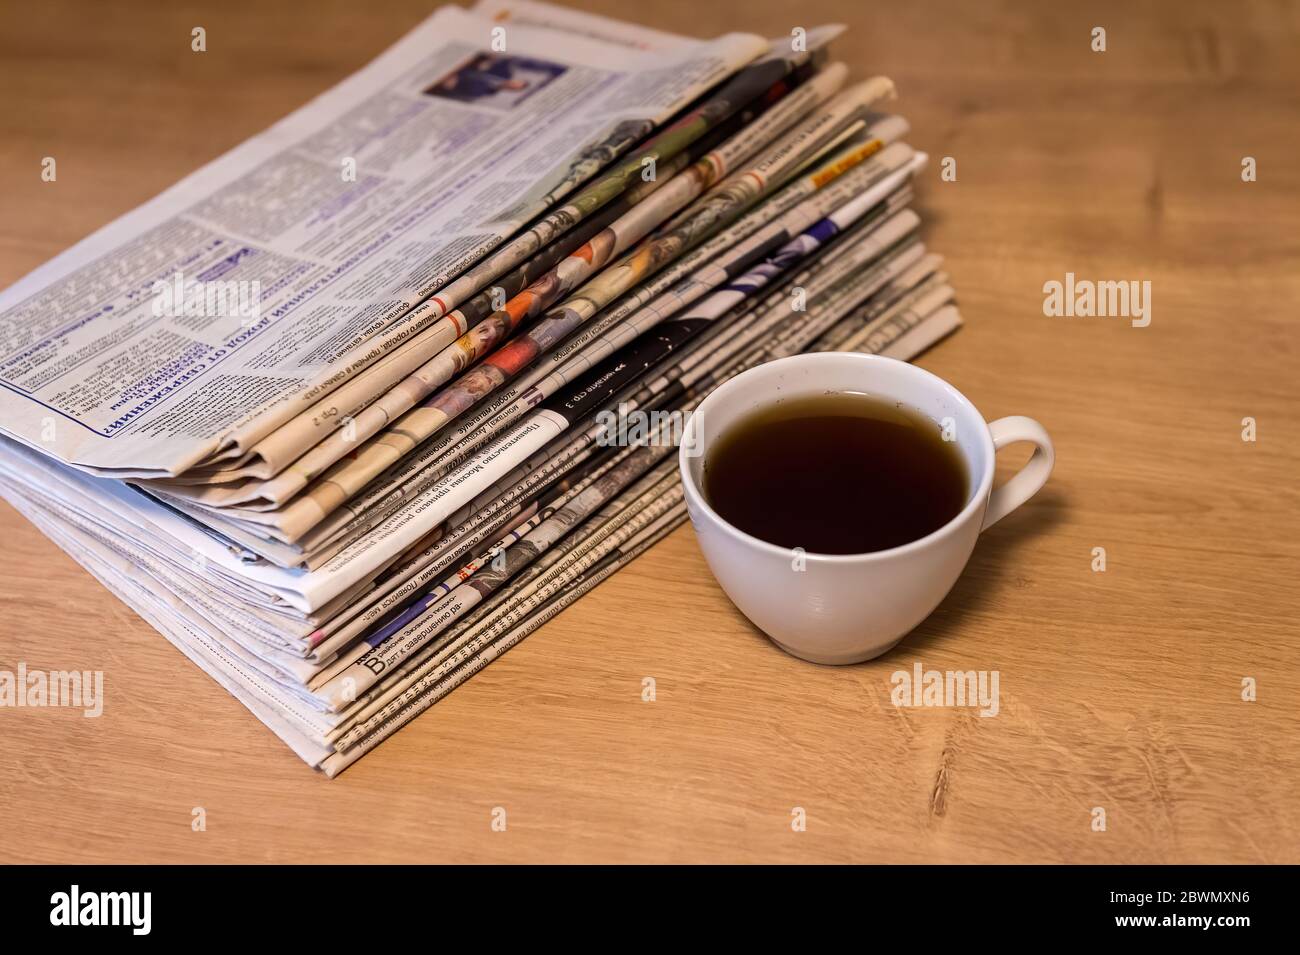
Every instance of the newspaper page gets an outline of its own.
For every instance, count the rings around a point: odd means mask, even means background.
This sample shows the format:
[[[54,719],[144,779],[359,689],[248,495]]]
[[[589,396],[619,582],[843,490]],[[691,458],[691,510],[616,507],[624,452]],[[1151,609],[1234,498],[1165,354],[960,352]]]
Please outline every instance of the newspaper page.
[[[0,293],[0,428],[50,456],[102,475],[119,478],[173,476],[230,450],[232,433],[250,444],[421,330],[408,313],[687,104],[768,49],[765,40],[740,33],[705,42],[602,28],[598,17],[584,30],[565,28],[572,15],[534,4],[499,4],[495,18],[449,6],[438,11],[364,69],[280,122],[104,228]]]

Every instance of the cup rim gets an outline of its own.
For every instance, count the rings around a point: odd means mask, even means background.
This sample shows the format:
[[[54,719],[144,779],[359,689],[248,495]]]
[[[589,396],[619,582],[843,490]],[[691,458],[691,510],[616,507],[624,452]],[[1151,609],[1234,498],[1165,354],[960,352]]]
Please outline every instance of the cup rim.
[[[746,377],[781,363],[862,362],[867,365],[885,362],[906,368],[905,374],[917,374],[932,387],[943,389],[983,425],[979,435],[985,447],[985,467],[977,486],[962,509],[947,522],[923,537],[883,550],[849,554],[828,554],[806,551],[801,555],[809,561],[834,564],[847,564],[890,559],[919,550],[950,534],[987,503],[995,470],[995,450],[986,420],[970,400],[946,380],[910,362],[878,355],[854,352],[812,352],[788,356],[752,367],[729,379],[709,393],[692,412],[678,454],[679,470],[685,494],[691,505],[708,514],[720,527],[743,543],[775,556],[793,559],[794,549],[776,545],[743,531],[722,517],[709,503],[691,473],[685,437],[695,425],[696,417],[721,395],[741,387]]]

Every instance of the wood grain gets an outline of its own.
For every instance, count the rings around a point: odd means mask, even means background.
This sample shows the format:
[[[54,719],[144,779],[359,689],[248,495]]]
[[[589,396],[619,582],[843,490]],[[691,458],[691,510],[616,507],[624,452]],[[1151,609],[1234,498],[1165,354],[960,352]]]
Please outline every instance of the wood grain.
[[[1058,467],[1046,491],[984,536],[967,571],[938,612],[890,655],[859,667],[823,669],[786,657],[744,621],[713,583],[685,527],[333,782],[312,774],[240,706],[7,506],[0,507],[0,667],[104,669],[107,707],[96,721],[69,710],[0,710],[0,861],[354,861],[1299,862],[1296,569],[1300,548],[1295,313],[1300,294],[1300,15],[1293,4],[784,3],[771,0],[631,4],[602,0],[575,5],[697,36],[744,29],[775,35],[837,19],[851,28],[836,46],[860,78],[879,71],[896,79],[914,143],[936,158],[918,189],[929,244],[947,257],[967,326],[920,361],[964,390],[989,418],[1017,412],[1038,417],[1056,438]],[[76,3],[53,0],[0,13],[0,283],[6,284],[362,66],[429,11],[426,3]],[[898,709],[889,702],[889,674],[920,659],[926,668],[1000,671],[1001,713],[985,720],[967,708]],[[1153,323],[1140,330],[1121,320],[1045,318],[1042,284],[1069,271],[1086,278],[1151,280]],[[940,182],[937,159],[957,158],[957,182]],[[41,157],[57,157],[58,183],[40,182]],[[190,53],[189,30],[207,28],[208,53]],[[1257,158],[1258,183],[1241,182],[1241,157]],[[1090,51],[1090,30],[1106,27],[1108,52]],[[1243,417],[1258,420],[1258,441],[1241,441]],[[1258,701],[1241,700],[1242,677],[1258,681]],[[792,808],[807,810],[807,832],[791,831]],[[191,832],[192,808],[206,809],[207,831]],[[1094,547],[1106,548],[1107,571],[1090,570]],[[657,700],[641,702],[643,677],[656,679]],[[496,806],[507,809],[507,832],[489,827]],[[1093,807],[1106,809],[1107,831],[1092,831]],[[1005,452],[1004,473],[1024,458]]]

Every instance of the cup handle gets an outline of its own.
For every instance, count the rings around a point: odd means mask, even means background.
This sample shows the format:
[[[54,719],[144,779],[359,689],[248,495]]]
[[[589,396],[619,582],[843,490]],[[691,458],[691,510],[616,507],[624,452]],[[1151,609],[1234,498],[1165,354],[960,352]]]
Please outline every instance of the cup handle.
[[[981,530],[987,529],[1032,497],[1046,482],[1054,466],[1054,450],[1052,442],[1045,429],[1036,420],[1023,416],[1008,416],[989,423],[989,428],[995,452],[1010,444],[1024,441],[1035,444],[1035,452],[1025,466],[1004,485],[992,490]]]

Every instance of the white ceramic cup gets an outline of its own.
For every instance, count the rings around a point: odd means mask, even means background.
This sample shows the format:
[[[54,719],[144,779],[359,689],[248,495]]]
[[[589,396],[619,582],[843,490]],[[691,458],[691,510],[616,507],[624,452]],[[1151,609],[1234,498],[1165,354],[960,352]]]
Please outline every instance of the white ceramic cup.
[[[1044,485],[1054,465],[1053,443],[1041,425],[1028,417],[1012,416],[987,423],[968,399],[942,379],[910,363],[868,354],[827,352],[797,355],[757,366],[725,382],[704,399],[686,424],[679,459],[688,511],[707,562],[728,597],[759,628],[791,654],[819,664],[849,664],[870,659],[889,650],[934,610],[955,583],[971,555],[978,534],[1026,501]],[[713,510],[702,492],[710,445],[739,420],[782,401],[835,392],[857,393],[908,406],[933,420],[938,428],[948,418],[970,479],[969,497],[961,512],[941,528],[920,539],[891,549],[854,555],[804,554],[757,539],[728,523]],[[996,450],[1022,440],[1036,445],[1034,453],[1023,469],[1000,488],[992,488]],[[799,506],[834,508],[836,501],[814,501]],[[771,467],[798,467],[798,462],[772,460]]]

